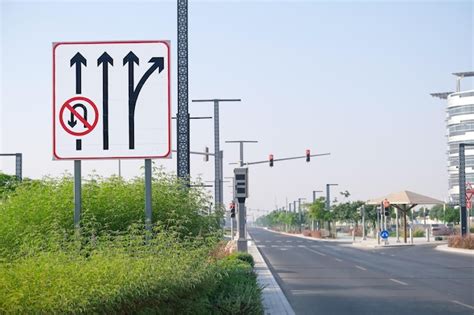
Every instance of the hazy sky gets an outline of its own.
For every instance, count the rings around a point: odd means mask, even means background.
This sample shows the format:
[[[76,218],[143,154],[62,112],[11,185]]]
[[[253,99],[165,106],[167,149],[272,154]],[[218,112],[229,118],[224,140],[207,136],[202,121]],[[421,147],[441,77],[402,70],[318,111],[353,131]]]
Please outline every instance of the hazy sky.
[[[223,141],[242,139],[260,141],[245,148],[246,161],[266,160],[271,152],[276,158],[301,155],[308,149],[313,153],[331,152],[331,156],[312,159],[311,164],[301,160],[276,163],[272,169],[266,164],[251,167],[249,207],[271,209],[301,197],[310,198],[313,190],[323,190],[326,183],[339,183],[333,192],[349,190],[352,199],[367,199],[406,189],[444,199],[447,195],[445,102],[431,97],[428,93],[455,90],[453,72],[473,70],[474,37],[473,24],[474,5],[472,1],[336,1],[190,1],[189,10],[190,98],[241,98],[243,102],[223,104],[221,108],[221,144],[225,158],[225,176],[232,176],[232,166],[227,164],[238,160],[238,146]],[[1,1],[1,64],[0,151],[24,153],[24,176],[38,178],[48,174],[57,175],[73,169],[73,162],[52,161],[52,42],[111,40],[171,40],[172,108],[176,114],[176,3],[172,1],[62,1],[49,2]],[[191,121],[191,150],[200,151],[207,145],[213,150],[213,123],[209,120]],[[191,174],[207,180],[213,180],[213,159],[205,163],[201,156],[191,156]],[[94,169],[105,176],[117,172],[117,161],[84,161],[82,173],[87,174]],[[213,116],[212,104],[189,103],[192,116]],[[127,177],[139,175],[143,161],[123,161],[122,170]],[[0,158],[0,170],[14,173],[13,159]],[[172,173],[176,170],[176,157],[170,160],[155,160]],[[231,200],[231,189],[225,185],[225,204]],[[465,80],[462,89],[472,88],[472,81]],[[177,144],[173,134],[173,148]]]

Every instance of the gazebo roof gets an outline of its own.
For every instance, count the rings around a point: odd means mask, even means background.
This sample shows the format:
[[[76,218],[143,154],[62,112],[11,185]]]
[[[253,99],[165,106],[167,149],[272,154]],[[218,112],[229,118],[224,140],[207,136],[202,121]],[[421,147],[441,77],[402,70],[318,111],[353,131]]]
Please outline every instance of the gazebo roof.
[[[386,196],[374,199],[368,201],[367,204],[376,205],[380,204],[386,198],[391,204],[398,205],[424,205],[439,204],[443,204],[443,201],[442,201],[426,196],[420,194],[405,190],[400,192],[390,194]]]

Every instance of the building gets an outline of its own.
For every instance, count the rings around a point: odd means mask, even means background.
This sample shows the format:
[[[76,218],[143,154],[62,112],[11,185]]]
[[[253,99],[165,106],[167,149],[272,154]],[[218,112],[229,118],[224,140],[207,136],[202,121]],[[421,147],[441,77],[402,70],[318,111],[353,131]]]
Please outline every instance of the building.
[[[433,93],[432,96],[447,100],[447,115],[446,122],[447,126],[448,162],[448,193],[450,203],[459,203],[459,173],[458,169],[459,161],[459,143],[474,144],[474,90],[461,91],[461,79],[468,77],[474,77],[474,72],[461,72],[459,73],[453,73],[457,78],[456,92]],[[466,173],[466,182],[474,184],[474,147],[467,146],[465,151]]]

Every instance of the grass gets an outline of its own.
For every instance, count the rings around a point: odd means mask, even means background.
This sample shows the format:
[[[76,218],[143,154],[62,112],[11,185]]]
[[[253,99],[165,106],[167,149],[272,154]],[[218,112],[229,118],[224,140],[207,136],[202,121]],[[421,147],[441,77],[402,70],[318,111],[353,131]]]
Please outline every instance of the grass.
[[[221,213],[202,215],[209,203],[207,195],[201,190],[184,188],[178,180],[155,169],[153,184],[153,232],[148,235],[144,229],[144,181],[139,178],[128,181],[115,177],[106,179],[94,175],[83,182],[83,213],[80,233],[73,230],[73,189],[71,176],[31,181],[19,184],[2,197],[0,205],[0,314],[81,313],[194,314],[262,314],[261,291],[248,256],[235,255],[228,258],[214,254],[223,235],[220,226]]]

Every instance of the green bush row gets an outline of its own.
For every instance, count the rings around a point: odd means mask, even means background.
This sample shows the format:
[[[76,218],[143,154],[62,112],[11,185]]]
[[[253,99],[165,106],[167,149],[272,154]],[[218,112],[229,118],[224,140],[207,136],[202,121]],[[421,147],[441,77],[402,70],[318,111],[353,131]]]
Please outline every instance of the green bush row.
[[[115,177],[107,179],[94,176],[83,182],[83,212],[80,231],[73,230],[73,187],[70,175],[57,179],[48,178],[21,183],[2,197],[0,205],[0,314],[126,313],[161,314],[262,314],[261,290],[252,271],[251,258],[238,254],[220,260],[210,257],[222,235],[220,225],[221,213],[207,215],[208,196],[199,190],[185,188],[175,177],[155,171],[153,181],[153,231],[149,233],[144,230],[144,181],[139,178],[128,181]]]
[[[23,251],[42,250],[55,246],[55,241],[73,233],[73,179],[67,175],[61,178],[48,178],[23,183],[17,186],[0,205],[0,258],[23,255]],[[98,233],[117,233],[126,231],[133,223],[144,222],[144,182],[141,177],[128,181],[115,177],[105,179],[97,176],[93,176],[83,181],[82,190],[83,195],[81,225]],[[211,215],[202,215],[208,208],[208,196],[201,190],[197,188],[185,189],[180,181],[174,177],[155,170],[152,186],[153,222],[160,230],[173,231],[183,238],[199,236],[204,237],[217,233],[221,233],[220,224],[222,213],[216,211]]]
[[[14,262],[0,264],[0,313],[13,314],[37,314],[72,313],[76,314],[103,313],[191,314],[262,314],[261,289],[258,285],[251,264],[240,259],[226,258],[216,261],[209,257],[210,246],[203,244],[177,242],[173,237],[161,234],[158,239],[149,240],[147,245],[143,239],[130,239],[99,241],[109,243],[100,245],[95,249],[84,250],[78,242],[75,252],[73,246],[67,250],[51,251],[20,258]]]

